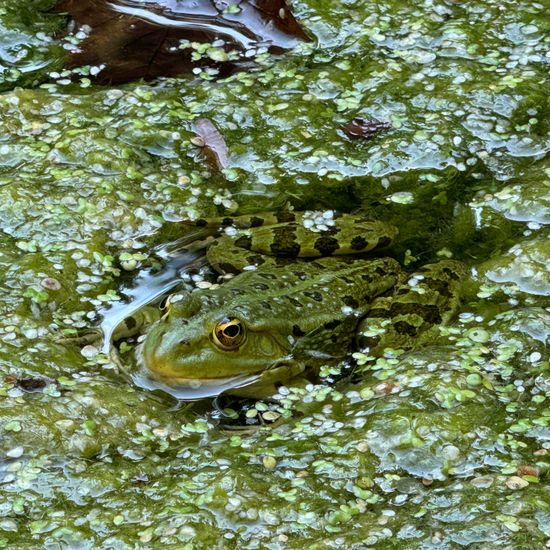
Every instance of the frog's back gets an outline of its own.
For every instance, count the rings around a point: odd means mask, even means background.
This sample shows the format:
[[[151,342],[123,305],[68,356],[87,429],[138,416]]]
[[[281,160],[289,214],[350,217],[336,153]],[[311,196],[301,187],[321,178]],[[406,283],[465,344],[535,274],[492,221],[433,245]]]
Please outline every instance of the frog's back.
[[[351,342],[354,328],[367,311],[373,299],[387,292],[401,280],[402,273],[398,262],[390,258],[369,260],[355,259],[344,261],[340,258],[324,258],[318,260],[274,268],[256,270],[247,272],[220,287],[219,314],[238,316],[246,322],[250,330],[277,332],[279,336],[291,340],[292,346],[307,347],[323,352],[330,348],[337,348],[339,343]],[[210,309],[210,314],[217,315]]]

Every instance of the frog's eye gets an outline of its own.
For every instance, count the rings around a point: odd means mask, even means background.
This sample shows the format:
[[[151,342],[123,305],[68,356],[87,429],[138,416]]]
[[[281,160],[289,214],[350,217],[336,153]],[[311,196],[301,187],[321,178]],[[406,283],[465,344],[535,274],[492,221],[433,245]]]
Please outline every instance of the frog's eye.
[[[242,323],[238,318],[225,318],[216,325],[212,333],[212,339],[217,346],[224,350],[237,350],[244,342],[246,336],[244,323]]]

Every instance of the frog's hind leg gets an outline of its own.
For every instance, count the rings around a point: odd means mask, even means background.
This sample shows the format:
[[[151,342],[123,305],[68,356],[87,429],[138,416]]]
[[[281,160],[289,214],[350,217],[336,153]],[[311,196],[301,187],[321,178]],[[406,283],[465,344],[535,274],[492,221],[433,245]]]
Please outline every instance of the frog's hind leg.
[[[458,261],[447,260],[424,266],[420,271],[412,274],[407,281],[397,286],[392,295],[377,298],[373,301],[365,319],[361,321],[358,329],[357,344],[360,349],[368,349],[369,353],[376,355],[382,353],[385,348],[408,349],[422,341],[421,337],[433,333],[429,330],[448,323],[458,311],[461,285],[467,274],[466,266]]]

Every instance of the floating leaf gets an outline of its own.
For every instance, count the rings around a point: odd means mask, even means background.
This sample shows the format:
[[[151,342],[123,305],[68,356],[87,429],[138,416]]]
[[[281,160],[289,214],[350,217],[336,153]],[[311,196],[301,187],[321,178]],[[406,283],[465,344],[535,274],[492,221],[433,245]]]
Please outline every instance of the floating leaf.
[[[91,66],[90,75],[99,83],[122,83],[141,78],[150,79],[162,76],[172,76],[203,67],[214,68],[219,75],[229,74],[242,62],[249,62],[259,48],[267,47],[272,53],[279,53],[296,45],[299,40],[309,40],[283,0],[58,0],[56,11],[67,12],[75,23],[67,42],[72,44],[69,64],[71,68]]]
[[[390,123],[374,120],[370,120],[359,117],[355,117],[349,122],[341,127],[341,129],[345,135],[351,139],[358,139],[362,138],[367,140],[371,139],[381,132],[387,131],[390,127]]]
[[[199,118],[193,125],[193,129],[200,139],[200,145],[203,149],[204,154],[209,163],[219,170],[229,167],[229,157],[227,145],[222,135],[210,120],[203,118]]]

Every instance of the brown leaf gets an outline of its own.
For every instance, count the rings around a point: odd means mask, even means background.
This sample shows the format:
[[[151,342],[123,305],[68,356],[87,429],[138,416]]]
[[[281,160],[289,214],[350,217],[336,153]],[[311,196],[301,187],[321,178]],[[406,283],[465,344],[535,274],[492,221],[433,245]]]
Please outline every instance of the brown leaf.
[[[353,139],[358,139],[362,138],[367,140],[371,139],[381,132],[386,131],[391,127],[389,123],[366,119],[361,117],[354,117],[352,121],[342,126],[341,129],[348,138]]]
[[[82,31],[90,33],[79,45],[79,50],[71,54],[69,64],[71,68],[87,65],[104,68],[95,76],[95,81],[102,83],[122,83],[141,78],[152,79],[161,76],[172,76],[205,66],[217,68],[221,76],[229,74],[241,64],[250,62],[247,52],[258,46],[267,46],[275,53],[291,48],[300,40],[309,40],[283,0],[158,0],[145,3],[137,0],[58,0],[56,11],[68,12],[77,26],[74,32]],[[237,51],[236,59],[227,60],[210,58],[204,54],[199,61],[192,61],[193,48],[179,48],[181,40],[208,44],[218,40],[226,52]],[[231,13],[227,8],[235,5],[239,7],[238,13]]]
[[[222,135],[210,120],[202,118],[195,121],[192,128],[200,139],[203,151],[209,163],[219,170],[226,168],[229,164],[229,158],[227,145]]]

